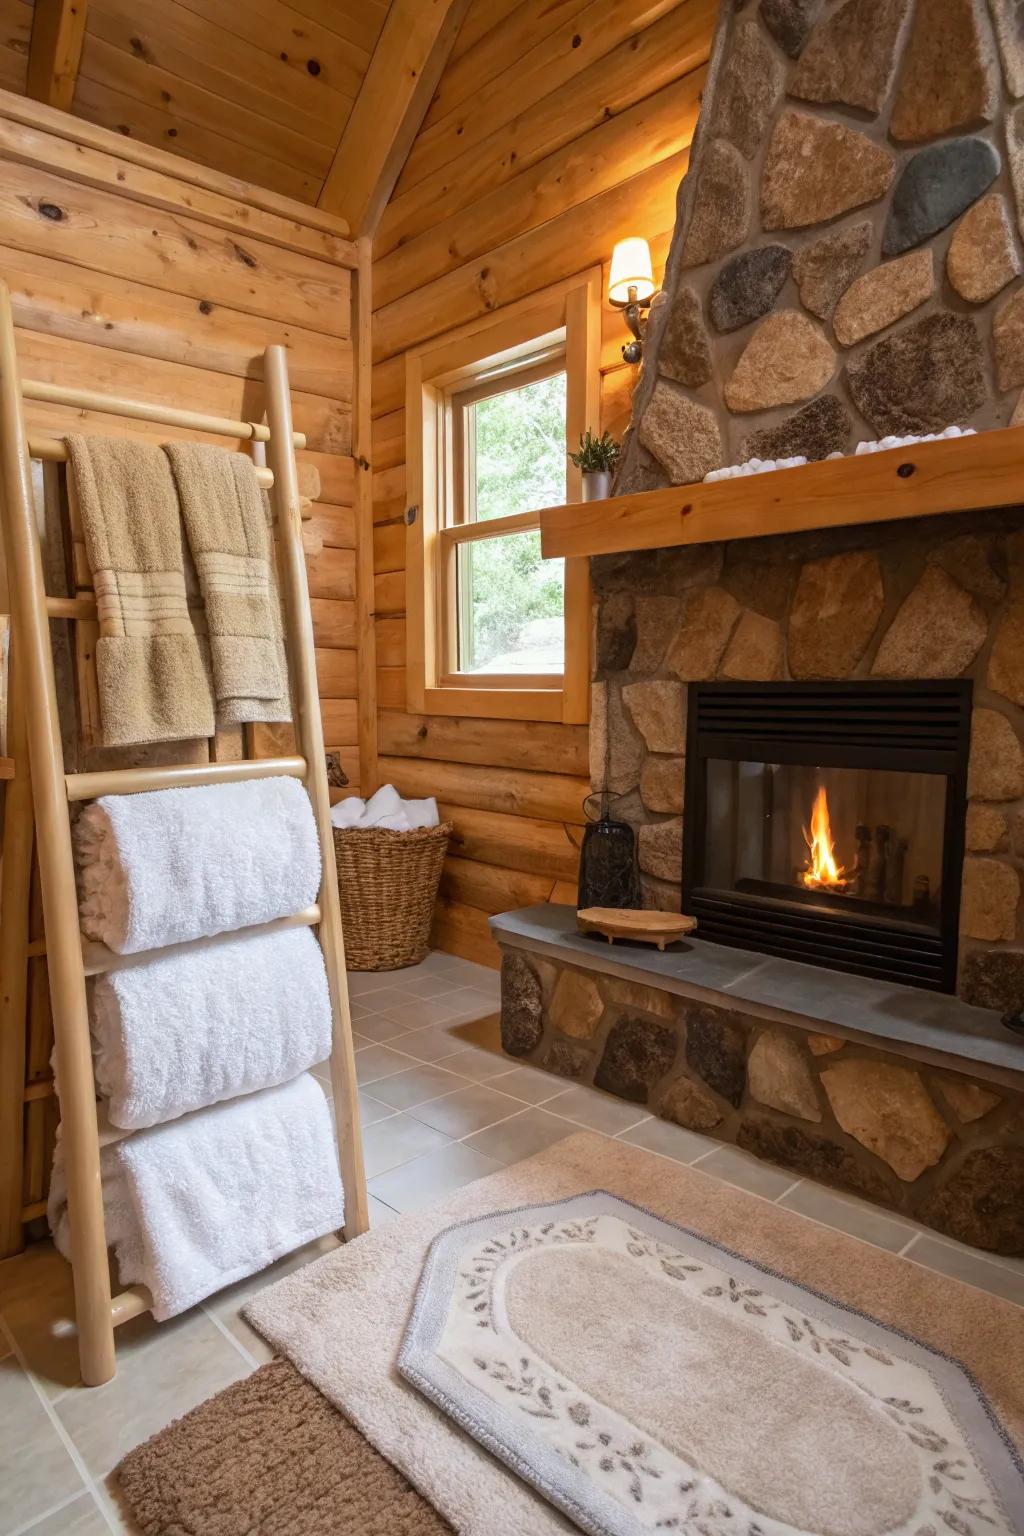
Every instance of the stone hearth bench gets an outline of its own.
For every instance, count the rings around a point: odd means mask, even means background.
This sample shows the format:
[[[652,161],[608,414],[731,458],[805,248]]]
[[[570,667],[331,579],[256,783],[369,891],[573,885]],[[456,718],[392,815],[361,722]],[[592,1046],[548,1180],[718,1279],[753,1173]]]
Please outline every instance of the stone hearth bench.
[[[491,930],[502,951],[502,1045],[509,1055],[570,1079],[596,1086],[674,1122],[906,1214],[968,1244],[1004,1254],[1024,1253],[1024,1037],[1010,1031],[996,1014],[940,994],[840,973],[692,939],[659,951],[579,933],[573,907],[544,904],[491,918]]]

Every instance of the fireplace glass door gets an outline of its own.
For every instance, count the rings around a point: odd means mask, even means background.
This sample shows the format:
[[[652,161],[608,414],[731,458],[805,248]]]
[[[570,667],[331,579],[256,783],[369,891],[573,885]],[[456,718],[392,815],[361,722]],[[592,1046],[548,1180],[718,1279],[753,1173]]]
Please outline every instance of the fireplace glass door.
[[[954,985],[965,806],[964,780],[970,697],[961,684],[862,684],[848,685],[691,685],[685,817],[684,909],[698,917],[702,936],[834,968],[945,989]]]

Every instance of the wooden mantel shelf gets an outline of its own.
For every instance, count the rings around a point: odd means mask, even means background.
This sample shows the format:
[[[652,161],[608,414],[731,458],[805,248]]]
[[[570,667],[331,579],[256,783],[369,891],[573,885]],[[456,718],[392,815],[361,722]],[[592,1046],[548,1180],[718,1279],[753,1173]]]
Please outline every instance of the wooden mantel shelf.
[[[549,508],[539,513],[544,557],[587,556],[746,538],[1024,504],[1024,426],[804,465],[793,469]]]

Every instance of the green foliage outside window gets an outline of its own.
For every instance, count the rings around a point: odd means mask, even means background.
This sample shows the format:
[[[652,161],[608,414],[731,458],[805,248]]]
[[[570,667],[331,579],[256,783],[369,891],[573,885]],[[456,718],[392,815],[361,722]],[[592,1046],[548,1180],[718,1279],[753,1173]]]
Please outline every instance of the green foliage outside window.
[[[471,671],[505,660],[510,670],[537,671],[561,669],[560,625],[542,622],[559,620],[563,613],[563,561],[542,561],[539,532],[529,532],[478,542],[464,548],[460,580],[467,585],[468,604],[463,605],[461,666]],[[483,400],[471,408],[475,417],[476,508],[478,522],[562,503],[566,495],[566,375],[561,373]]]

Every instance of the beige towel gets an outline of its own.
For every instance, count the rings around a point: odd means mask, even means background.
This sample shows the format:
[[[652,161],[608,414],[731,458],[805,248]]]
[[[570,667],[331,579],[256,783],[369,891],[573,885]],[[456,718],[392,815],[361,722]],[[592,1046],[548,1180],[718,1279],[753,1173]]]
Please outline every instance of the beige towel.
[[[103,745],[110,747],[212,736],[215,728],[211,689],[199,642],[187,607],[181,522],[173,479],[162,450],[139,442],[70,435],[66,438],[98,607],[99,631],[96,659]]]
[[[280,608],[274,576],[269,508],[255,476],[254,467],[247,455],[190,443],[167,443],[165,447],[178,492],[188,543],[194,560],[205,605],[210,644],[218,723],[288,721],[291,714]]]

